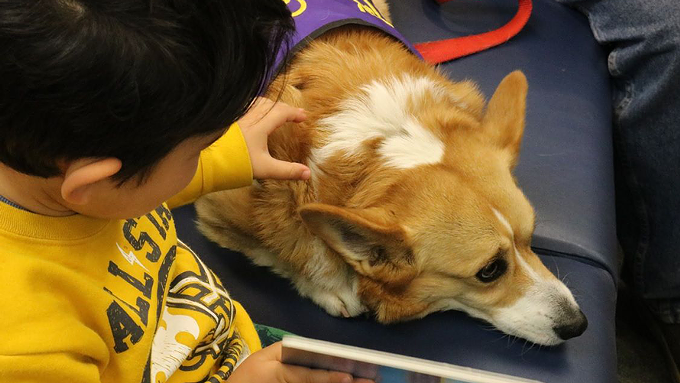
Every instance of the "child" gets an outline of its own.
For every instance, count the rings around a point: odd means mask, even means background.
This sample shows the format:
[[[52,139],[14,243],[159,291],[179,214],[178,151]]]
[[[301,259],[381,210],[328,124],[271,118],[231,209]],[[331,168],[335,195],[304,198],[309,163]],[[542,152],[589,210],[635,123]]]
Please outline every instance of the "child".
[[[5,0],[0,3],[0,253],[0,279],[4,290],[0,297],[0,382],[351,382],[350,375],[281,365],[279,343],[262,350],[252,323],[244,309],[230,297],[215,275],[177,238],[170,208],[190,201],[207,192],[248,185],[255,178],[308,179],[309,171],[304,165],[273,160],[267,150],[267,135],[286,121],[301,122],[305,112],[260,98],[239,124],[235,124],[261,92],[276,52],[293,29],[290,15],[281,0]]]

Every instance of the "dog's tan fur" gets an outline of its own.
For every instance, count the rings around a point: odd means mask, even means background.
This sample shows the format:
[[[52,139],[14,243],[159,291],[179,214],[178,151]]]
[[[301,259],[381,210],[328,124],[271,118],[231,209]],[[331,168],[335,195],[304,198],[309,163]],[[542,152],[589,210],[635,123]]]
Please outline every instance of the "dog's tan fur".
[[[565,320],[534,324],[527,318],[531,330],[515,324],[517,313],[539,301],[554,310],[579,311],[571,293],[549,272],[529,247],[534,224],[534,211],[510,173],[517,160],[523,130],[527,84],[524,75],[515,71],[502,81],[488,105],[471,82],[453,83],[431,66],[419,60],[393,39],[368,28],[346,27],[326,33],[297,54],[286,73],[276,79],[268,94],[289,104],[307,109],[307,121],[282,127],[270,137],[270,151],[275,158],[308,164],[312,170],[311,182],[258,181],[251,187],[211,194],[197,203],[200,230],[222,246],[243,252],[254,260],[291,279],[302,295],[309,296],[333,315],[354,316],[370,310],[380,322],[392,322],[421,317],[438,310],[459,309],[492,323],[504,331],[547,345],[561,342],[551,330]],[[343,112],[346,100],[355,98],[368,83],[389,81],[402,76],[426,79],[448,94],[424,92],[409,99],[406,112],[444,144],[445,150],[440,162],[402,169],[386,165],[384,158],[376,153],[386,137],[366,139],[351,153],[339,150],[320,163],[314,151],[328,144],[328,132],[319,128],[325,119]],[[507,272],[492,283],[483,283],[475,275],[497,257],[507,262]],[[550,293],[534,291],[545,287]]]

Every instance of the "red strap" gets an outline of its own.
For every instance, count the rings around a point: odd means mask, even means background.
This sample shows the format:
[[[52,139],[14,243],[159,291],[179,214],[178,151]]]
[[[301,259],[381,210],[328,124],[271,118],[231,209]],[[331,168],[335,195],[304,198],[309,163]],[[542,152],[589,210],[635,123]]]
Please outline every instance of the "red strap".
[[[531,0],[518,0],[519,4],[517,12],[513,18],[506,24],[498,29],[484,33],[456,38],[415,44],[416,48],[421,54],[426,61],[435,64],[444,62],[472,54],[495,46],[504,43],[517,34],[524,26],[527,22],[530,16],[532,8],[532,4]],[[435,0],[441,4],[451,0]]]

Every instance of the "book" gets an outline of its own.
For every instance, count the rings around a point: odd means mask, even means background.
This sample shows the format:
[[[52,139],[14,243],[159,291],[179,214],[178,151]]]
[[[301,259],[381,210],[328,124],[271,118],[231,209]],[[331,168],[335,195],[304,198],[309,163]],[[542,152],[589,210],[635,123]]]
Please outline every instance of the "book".
[[[543,383],[538,381],[492,372],[422,359],[313,339],[292,335],[284,335],[282,342],[282,363],[318,369],[338,371],[352,374],[356,378],[372,379],[377,383]]]

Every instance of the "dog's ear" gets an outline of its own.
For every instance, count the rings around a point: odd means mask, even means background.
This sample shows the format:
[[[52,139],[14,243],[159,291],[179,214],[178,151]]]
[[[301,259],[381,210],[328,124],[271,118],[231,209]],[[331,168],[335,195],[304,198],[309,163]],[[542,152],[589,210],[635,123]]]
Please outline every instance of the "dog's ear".
[[[523,135],[525,120],[526,99],[528,87],[527,81],[525,75],[520,71],[514,71],[508,75],[502,80],[488,104],[483,120],[484,129],[493,144],[507,151],[509,158],[509,164],[512,169],[516,164],[520,149],[521,140]]]
[[[301,206],[299,213],[309,230],[322,239],[332,249],[343,257],[346,263],[352,266],[356,272],[369,278],[383,283],[399,285],[407,283],[416,276],[416,266],[411,248],[407,243],[406,236],[402,228],[395,224],[388,223],[380,212],[365,210],[357,210],[316,203],[312,203]]]

